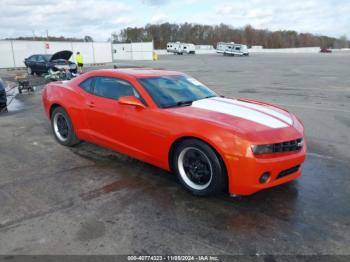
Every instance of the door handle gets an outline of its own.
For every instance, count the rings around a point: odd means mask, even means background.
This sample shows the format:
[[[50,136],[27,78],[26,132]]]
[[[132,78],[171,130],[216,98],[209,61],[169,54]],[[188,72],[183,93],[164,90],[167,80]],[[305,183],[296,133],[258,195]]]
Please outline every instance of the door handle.
[[[91,108],[94,108],[95,106],[94,102],[90,101],[91,102],[87,102],[87,106]]]

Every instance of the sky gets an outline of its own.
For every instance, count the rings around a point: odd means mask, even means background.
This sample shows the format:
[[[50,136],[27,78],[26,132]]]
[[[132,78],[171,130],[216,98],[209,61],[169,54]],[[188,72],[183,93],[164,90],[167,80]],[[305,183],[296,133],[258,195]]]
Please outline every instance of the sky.
[[[337,37],[347,35],[350,39],[350,0],[230,0],[210,0],[127,0],[123,1],[113,0],[0,0],[0,39],[21,36],[45,36],[48,29],[49,35],[58,36],[75,37],[79,38],[89,35],[98,41],[106,41],[113,32],[117,32],[126,27],[143,26],[149,23],[161,23],[165,22],[178,23],[186,22],[213,25],[223,23],[239,28],[249,24],[258,29],[281,30],[293,30]]]

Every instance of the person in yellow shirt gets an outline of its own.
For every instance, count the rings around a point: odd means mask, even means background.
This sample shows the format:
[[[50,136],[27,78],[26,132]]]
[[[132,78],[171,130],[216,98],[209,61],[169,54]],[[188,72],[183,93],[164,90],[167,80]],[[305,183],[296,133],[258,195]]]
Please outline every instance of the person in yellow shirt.
[[[78,67],[78,71],[81,75],[83,72],[83,56],[79,53],[81,52],[77,52],[76,55],[76,62]]]

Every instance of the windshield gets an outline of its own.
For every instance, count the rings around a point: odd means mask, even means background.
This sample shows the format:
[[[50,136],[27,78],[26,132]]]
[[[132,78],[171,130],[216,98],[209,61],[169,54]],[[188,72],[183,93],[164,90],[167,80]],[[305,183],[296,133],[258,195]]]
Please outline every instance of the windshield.
[[[165,76],[139,79],[139,81],[148,92],[157,105],[162,108],[188,105],[192,102],[198,100],[211,97],[217,96],[215,93],[203,84],[191,77],[184,75],[179,75],[175,76]]]

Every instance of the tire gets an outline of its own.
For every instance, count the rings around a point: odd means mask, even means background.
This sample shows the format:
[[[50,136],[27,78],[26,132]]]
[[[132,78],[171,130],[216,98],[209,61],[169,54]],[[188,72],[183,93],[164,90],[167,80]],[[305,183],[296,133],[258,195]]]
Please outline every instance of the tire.
[[[61,107],[56,107],[52,113],[51,118],[51,124],[52,130],[56,139],[61,145],[68,146],[73,146],[79,143],[80,141],[76,135],[74,129],[73,125],[66,111]]]
[[[178,179],[186,190],[192,193],[193,195],[202,196],[217,194],[223,191],[227,183],[227,177],[224,165],[217,153],[207,144],[197,139],[187,139],[182,141],[176,146],[172,159],[172,163],[173,171],[175,172]]]
[[[28,75],[34,75],[34,73],[32,69],[31,70],[31,66],[30,68],[28,65],[27,70]]]

